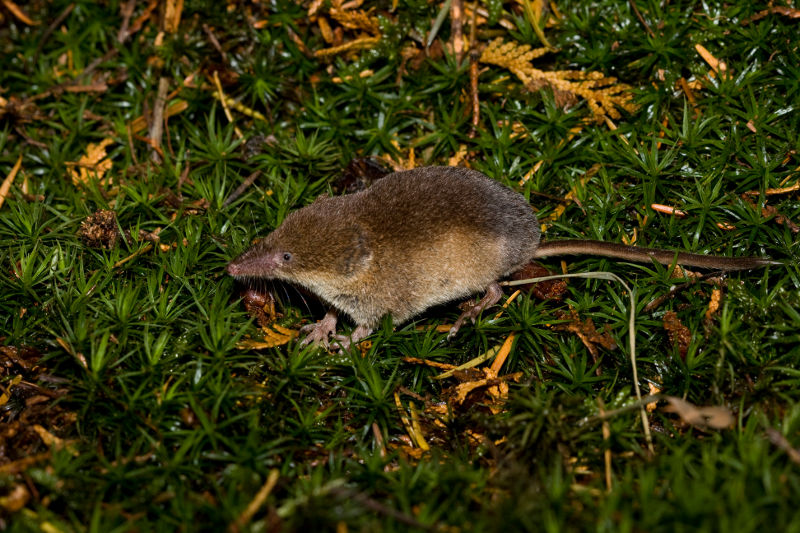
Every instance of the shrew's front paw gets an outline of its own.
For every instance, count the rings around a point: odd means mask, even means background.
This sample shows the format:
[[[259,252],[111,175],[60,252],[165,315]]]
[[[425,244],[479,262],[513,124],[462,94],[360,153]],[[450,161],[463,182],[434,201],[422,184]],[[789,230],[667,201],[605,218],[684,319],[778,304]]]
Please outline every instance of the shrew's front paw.
[[[333,311],[329,311],[322,319],[314,324],[307,325],[300,328],[300,333],[306,335],[300,344],[304,346],[312,343],[318,345],[328,348],[330,344],[329,338],[335,334],[337,322],[337,314]]]

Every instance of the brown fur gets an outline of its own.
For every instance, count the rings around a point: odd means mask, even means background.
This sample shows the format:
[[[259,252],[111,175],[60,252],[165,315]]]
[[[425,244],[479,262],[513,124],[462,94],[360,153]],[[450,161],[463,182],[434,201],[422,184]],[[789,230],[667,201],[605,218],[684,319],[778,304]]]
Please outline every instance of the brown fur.
[[[389,314],[398,322],[404,321],[432,306],[465,297],[484,290],[499,279],[520,268],[534,258],[560,254],[598,254],[634,261],[671,263],[676,253],[586,241],[566,241],[562,247],[558,242],[540,245],[539,223],[530,205],[523,196],[476,171],[457,167],[425,167],[388,175],[364,191],[344,196],[320,199],[306,207],[289,214],[281,226],[231,263],[227,271],[238,278],[255,277],[280,279],[303,285],[336,308],[350,315],[359,326],[374,327],[382,316]],[[727,270],[761,266],[770,262],[754,258],[733,259],[681,253],[677,255],[678,263]]]

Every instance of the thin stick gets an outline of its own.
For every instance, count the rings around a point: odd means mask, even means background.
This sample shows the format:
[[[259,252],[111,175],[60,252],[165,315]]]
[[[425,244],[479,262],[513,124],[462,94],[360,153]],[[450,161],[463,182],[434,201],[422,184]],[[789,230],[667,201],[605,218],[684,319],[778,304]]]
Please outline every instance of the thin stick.
[[[477,132],[480,119],[480,104],[478,91],[478,87],[479,69],[478,71],[479,54],[477,50],[474,49],[470,51],[470,88],[472,107],[472,128],[470,134],[471,138],[477,136]]]
[[[581,427],[589,426],[597,422],[612,418],[616,416],[632,410],[638,409],[649,404],[659,401],[665,397],[660,394],[652,394],[643,398],[623,407],[606,411],[602,414],[590,417],[586,417],[580,421],[577,425]]]
[[[261,174],[261,170],[256,170],[238,187],[229,195],[223,203],[222,208],[226,207],[238,198],[247,188],[251,186],[254,182]]]
[[[463,17],[462,0],[451,0],[450,12],[451,24],[451,34],[453,50],[456,58],[456,64],[461,65],[464,53],[463,30]]]
[[[497,376],[502,366],[506,360],[511,350],[515,336],[515,335],[512,331],[506,339],[498,352],[496,357],[493,362],[490,368],[496,377]]]
[[[216,86],[220,101],[223,107],[225,115],[230,123],[234,125],[234,130],[236,134],[239,139],[243,138],[243,134],[235,124],[233,117],[227,104],[227,99],[226,99],[219,79],[218,72],[214,71],[213,79]]]
[[[131,123],[130,122],[126,124],[128,146],[131,154],[131,156],[135,165],[138,166],[139,162],[135,152],[135,148],[133,142],[134,135],[132,129]]]
[[[375,439],[376,445],[378,448],[381,459],[386,457],[386,451],[384,442],[382,434],[379,427],[377,423],[373,422],[371,427],[372,427],[373,434]]]
[[[470,138],[477,136],[477,130],[479,123],[479,98],[478,94],[479,60],[480,55],[476,46],[476,34],[477,18],[478,0],[475,0],[472,5],[472,13],[470,25],[469,43],[470,49],[469,55],[470,61],[470,89],[472,105],[472,128],[470,132]]]
[[[643,17],[635,3],[635,0],[629,0],[629,3],[635,15],[650,36],[651,38],[655,38],[655,34],[649,26]]]
[[[265,501],[277,483],[279,476],[279,471],[276,469],[272,469],[266,481],[259,491],[247,507],[234,522],[230,524],[227,530],[230,533],[237,533],[243,529],[252,519],[255,514]]]
[[[205,33],[214,47],[220,54],[223,62],[227,64],[227,57],[225,52],[222,48],[212,29],[206,23],[202,23],[202,28]]]
[[[157,163],[161,161],[163,152],[159,153],[163,132],[164,112],[166,101],[166,97],[169,87],[169,82],[167,78],[162,76],[159,80],[159,84],[153,111],[152,120],[148,134],[149,139],[152,141],[154,150],[151,154],[151,159]]]
[[[122,44],[129,37],[130,31],[130,20],[133,14],[137,0],[129,0],[121,9],[123,20],[118,33],[117,38],[118,43]]]
[[[20,154],[17,161],[5,179],[0,187],[0,206],[1,208],[8,194],[16,176],[21,167],[22,159],[22,154]]]
[[[606,448],[604,452],[605,473],[606,489],[607,493],[612,492],[612,476],[611,463],[612,455],[609,447],[610,443],[610,426],[606,418],[603,418],[602,427],[602,433]],[[604,416],[605,412],[604,407],[605,407],[602,398],[598,397],[597,400],[600,415]]]
[[[72,11],[76,4],[73,2],[66,7],[62,12],[48,27],[39,40],[36,51],[33,58],[32,64],[38,64],[39,56],[44,45],[47,41],[52,33],[56,30]]]
[[[774,445],[786,453],[790,460],[796,464],[800,464],[800,451],[794,448],[788,440],[776,429],[770,427],[766,429],[767,439]]]
[[[116,262],[113,266],[113,268],[118,268],[132,259],[149,251],[153,248],[153,244],[149,243],[143,247],[139,250],[128,256]]]
[[[432,377],[436,380],[439,380],[447,378],[455,374],[455,372],[473,368],[486,361],[495,357],[500,350],[502,346],[494,346],[481,355],[457,367],[451,369],[439,375]]]

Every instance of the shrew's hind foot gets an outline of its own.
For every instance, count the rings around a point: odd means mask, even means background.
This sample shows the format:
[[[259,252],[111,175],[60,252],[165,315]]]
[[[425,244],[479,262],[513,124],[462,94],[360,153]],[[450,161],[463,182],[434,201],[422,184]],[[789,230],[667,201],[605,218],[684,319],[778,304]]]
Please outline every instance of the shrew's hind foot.
[[[354,344],[358,344],[358,342],[372,333],[372,329],[363,325],[358,325],[352,332],[350,336],[342,335],[335,335],[333,344],[331,345],[338,348],[339,354],[349,349]]]
[[[466,319],[470,319],[473,324],[479,314],[485,309],[494,305],[502,298],[502,289],[499,284],[495,281],[486,288],[486,292],[482,299],[476,304],[462,313],[450,330],[446,339],[450,340],[454,337],[464,323]]]

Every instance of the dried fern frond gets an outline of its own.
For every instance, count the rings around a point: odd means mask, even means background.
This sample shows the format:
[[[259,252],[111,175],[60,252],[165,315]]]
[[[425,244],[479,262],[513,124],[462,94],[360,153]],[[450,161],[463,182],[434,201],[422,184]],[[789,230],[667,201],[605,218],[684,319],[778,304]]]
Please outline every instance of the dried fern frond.
[[[367,12],[359,10],[353,11],[349,11],[341,9],[332,8],[329,15],[338,22],[345,28],[353,30],[362,30],[374,35],[380,35],[380,30],[378,18],[371,15]]]
[[[374,37],[366,37],[350,41],[342,45],[319,50],[315,51],[315,56],[322,57],[336,54],[347,51],[354,50],[372,48],[380,41],[380,36]]]
[[[549,52],[549,49],[544,47],[533,49],[528,45],[519,45],[513,42],[507,43],[503,43],[503,38],[497,38],[489,44],[482,54],[480,60],[482,62],[496,64],[507,68],[516,74],[516,70],[523,72],[532,69],[530,61],[543,55]]]
[[[500,66],[509,70],[522,81],[529,90],[537,90],[544,85],[550,86],[554,91],[557,101],[563,105],[568,104],[572,95],[585,99],[594,117],[599,121],[607,117],[620,118],[619,108],[631,113],[638,108],[632,100],[631,86],[619,82],[615,77],[606,77],[603,73],[567,70],[563,71],[544,71],[534,68],[531,61],[550,51],[546,48],[533,49],[528,45],[520,45],[514,42],[504,43],[501,37],[491,42],[484,50],[480,58],[481,62]]]
[[[311,17],[311,7],[309,11],[309,16],[317,21],[324,40],[333,46],[315,51],[315,56],[324,57],[357,50],[372,48],[380,41],[381,37],[380,25],[377,17],[371,14],[372,9],[366,10],[358,9],[360,2],[343,4],[341,0],[334,0],[327,14],[321,14],[317,12],[321,6],[315,3],[311,5],[314,10],[314,16]],[[344,31],[356,32],[351,41],[343,42]],[[329,20],[334,21],[339,25],[334,31]]]

